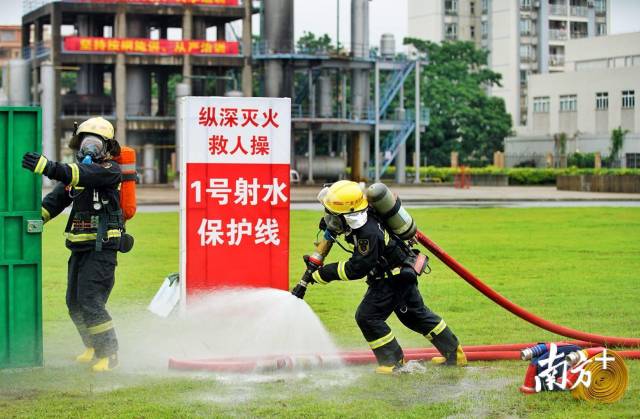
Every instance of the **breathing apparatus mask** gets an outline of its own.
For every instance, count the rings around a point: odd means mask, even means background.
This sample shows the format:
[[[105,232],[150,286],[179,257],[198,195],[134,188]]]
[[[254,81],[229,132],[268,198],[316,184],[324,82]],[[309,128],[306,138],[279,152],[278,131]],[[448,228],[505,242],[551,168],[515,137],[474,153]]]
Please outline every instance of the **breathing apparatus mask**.
[[[317,196],[318,201],[323,205],[325,209],[324,222],[327,228],[327,231],[334,235],[345,233],[349,229],[357,229],[366,224],[368,218],[366,209],[343,214],[330,211],[325,204],[325,198],[329,192],[329,186],[324,186]]]
[[[89,134],[83,137],[81,141],[80,146],[76,154],[77,159],[80,163],[89,164],[101,161],[105,159],[107,154],[107,149],[105,141],[98,136]]]

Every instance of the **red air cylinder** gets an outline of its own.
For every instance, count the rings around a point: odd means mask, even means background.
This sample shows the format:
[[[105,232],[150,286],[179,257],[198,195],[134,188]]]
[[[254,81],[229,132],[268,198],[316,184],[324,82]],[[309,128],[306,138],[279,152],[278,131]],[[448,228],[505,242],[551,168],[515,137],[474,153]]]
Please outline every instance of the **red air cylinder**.
[[[122,182],[120,192],[120,204],[123,214],[125,220],[130,220],[135,214],[137,209],[136,198],[136,182],[137,178],[136,167],[136,153],[134,149],[125,146],[121,146],[121,151],[119,156],[115,159],[121,167],[122,175]]]

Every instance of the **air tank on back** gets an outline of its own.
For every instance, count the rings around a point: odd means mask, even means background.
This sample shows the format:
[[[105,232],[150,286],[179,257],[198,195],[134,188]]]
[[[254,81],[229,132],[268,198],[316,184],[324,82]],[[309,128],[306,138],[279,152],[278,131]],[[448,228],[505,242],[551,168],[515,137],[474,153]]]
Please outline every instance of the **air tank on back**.
[[[368,202],[383,219],[392,232],[398,236],[401,240],[409,240],[413,238],[417,231],[417,226],[411,216],[402,205],[400,199],[394,196],[386,185],[382,183],[374,183],[367,189],[366,194]]]

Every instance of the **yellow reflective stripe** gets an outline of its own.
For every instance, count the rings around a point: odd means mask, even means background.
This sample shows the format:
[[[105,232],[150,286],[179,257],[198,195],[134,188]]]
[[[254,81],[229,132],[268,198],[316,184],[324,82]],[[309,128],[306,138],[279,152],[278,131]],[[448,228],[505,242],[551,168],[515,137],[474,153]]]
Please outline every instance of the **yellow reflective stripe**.
[[[40,156],[40,157],[36,166],[34,170],[34,173],[38,174],[42,174],[46,165],[48,160],[43,156]]]
[[[441,320],[436,327],[435,327],[428,333],[425,336],[430,340],[434,337],[442,332],[447,326],[444,320]]]
[[[321,277],[320,273],[317,269],[314,273],[313,271],[312,278],[318,283],[323,284],[323,285],[328,283],[328,282],[323,280]]]
[[[112,321],[108,321],[106,322],[95,326],[89,327],[87,329],[88,333],[92,335],[93,335],[105,332],[111,329],[113,329],[113,323]]]
[[[346,274],[345,268],[346,264],[346,262],[339,262],[338,264],[337,271],[339,278],[344,281],[348,281],[349,279]]]
[[[384,239],[385,245],[389,245],[388,244],[390,240],[390,237],[387,231],[385,229],[384,234]]]
[[[370,346],[371,349],[376,349],[387,344],[393,340],[394,338],[393,332],[389,332],[388,334],[380,338],[370,342],[368,342]]]
[[[48,222],[51,218],[49,211],[46,208],[42,207],[41,208],[41,218],[42,216],[44,223]]]
[[[395,268],[391,270],[391,274],[394,275],[398,275],[400,273],[401,269],[401,268],[397,267],[399,268]]]
[[[96,240],[97,236],[97,233],[81,233],[83,234],[66,233],[66,239],[72,242],[80,242],[85,241]],[[108,239],[109,238],[121,237],[121,233],[120,230],[112,229],[113,230],[108,230],[106,235]]]
[[[71,169],[72,173],[72,177],[70,185],[72,186],[76,186],[79,182],[79,169],[77,164],[73,163],[72,163],[68,165]]]

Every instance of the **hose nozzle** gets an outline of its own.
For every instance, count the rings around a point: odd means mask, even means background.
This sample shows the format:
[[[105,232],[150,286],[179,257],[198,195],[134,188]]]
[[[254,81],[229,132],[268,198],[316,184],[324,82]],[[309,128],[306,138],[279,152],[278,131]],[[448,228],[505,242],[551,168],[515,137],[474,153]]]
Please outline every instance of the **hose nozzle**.
[[[543,354],[548,350],[547,345],[543,343],[541,343],[531,347],[521,350],[520,356],[522,360],[530,360],[534,358],[538,357]]]

